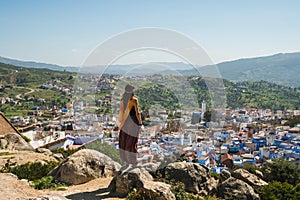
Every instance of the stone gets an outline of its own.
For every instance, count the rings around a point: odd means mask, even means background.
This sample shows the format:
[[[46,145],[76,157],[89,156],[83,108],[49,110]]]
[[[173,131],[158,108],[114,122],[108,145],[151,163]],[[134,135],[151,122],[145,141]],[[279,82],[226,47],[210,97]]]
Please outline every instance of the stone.
[[[121,167],[121,165],[113,160],[107,156],[95,150],[87,149],[82,149],[75,153],[70,156],[57,167],[48,174],[52,176],[56,179],[65,183],[75,185],[84,183],[97,178],[106,177],[111,177],[117,174],[117,173]]]
[[[258,170],[255,170],[255,175],[262,179],[263,179],[264,176],[262,172]]]
[[[6,149],[8,145],[8,141],[4,139],[0,139],[0,148],[2,149]]]
[[[243,181],[247,183],[251,186],[263,186],[269,184],[256,176],[257,175],[252,174],[246,170],[242,169],[238,169],[236,170],[232,173],[232,176]]]
[[[147,197],[145,198],[147,199],[160,200],[176,200],[175,196],[172,192],[171,190],[171,186],[165,183],[161,182],[147,181],[143,181],[143,186],[141,189],[143,196]]]
[[[217,192],[219,198],[226,199],[230,199],[249,200],[258,200],[260,199],[258,194],[255,193],[253,188],[250,185],[243,181],[235,178],[233,177],[231,177],[222,182],[219,184],[217,189],[218,193]]]
[[[4,138],[7,142],[7,147],[6,149],[10,150],[29,151],[33,151],[33,147],[28,143],[19,135],[15,133],[10,133],[12,134],[6,134],[4,137]]]
[[[156,174],[157,169],[158,171],[159,166],[157,164],[153,163],[146,163],[142,165],[142,168],[146,169],[152,176],[155,176]]]
[[[59,153],[55,153],[57,154],[53,154],[53,156],[56,160],[61,161],[65,160],[64,159],[64,158],[63,154]]]
[[[50,156],[54,153],[50,152],[52,151],[46,148],[38,148],[37,147],[36,152],[46,154],[44,155],[48,155]]]
[[[48,163],[46,161],[42,160],[37,160],[34,162],[39,163],[43,166],[47,165]]]
[[[211,178],[208,168],[202,165],[196,163],[180,162],[173,162],[175,163],[170,163],[165,169],[164,175],[165,179],[172,181],[176,181],[181,182],[184,184],[186,192],[190,192],[196,194],[205,195],[213,193],[216,191],[216,186],[217,186],[216,182],[212,179]]]
[[[153,181],[153,177],[151,175],[148,170],[142,167],[138,167],[124,166],[114,178],[109,185],[109,189],[111,193],[116,193],[120,196],[125,196],[134,189],[138,190],[142,195],[145,199],[156,200],[176,200],[175,196],[171,190],[171,186],[165,183]]]
[[[226,170],[222,170],[222,172],[220,174],[220,181],[222,182],[226,180],[231,177],[231,173],[230,172]]]
[[[128,167],[123,167],[119,172],[117,176],[115,176],[110,185],[109,188],[111,192],[115,192],[121,195],[124,195],[129,193],[131,188],[140,188],[143,186],[143,182],[144,180],[148,181],[152,181],[154,179],[153,178],[149,172],[143,168],[138,168],[127,166]]]

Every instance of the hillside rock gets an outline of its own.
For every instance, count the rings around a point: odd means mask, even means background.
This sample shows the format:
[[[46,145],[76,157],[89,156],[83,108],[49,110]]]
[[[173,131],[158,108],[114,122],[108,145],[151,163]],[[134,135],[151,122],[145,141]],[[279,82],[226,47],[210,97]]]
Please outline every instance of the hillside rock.
[[[1,182],[0,187],[0,195],[1,193],[0,199],[28,199],[36,197],[40,195],[42,195],[42,191],[33,189],[33,188],[29,186],[28,181],[21,180],[20,181],[16,175],[9,173],[0,173],[0,178]]]
[[[220,174],[220,181],[222,182],[226,180],[231,177],[231,173],[230,172],[226,170],[222,170],[222,172]]]
[[[255,170],[255,175],[260,178],[263,179],[264,176],[262,172],[258,170]]]
[[[171,191],[171,186],[165,183],[153,181],[153,178],[149,172],[145,168],[133,167],[126,166],[122,167],[118,174],[114,178],[109,185],[109,189],[111,193],[116,193],[122,196],[126,196],[130,192],[132,188],[138,189],[143,195],[146,199],[161,200],[174,200],[176,199],[174,195]]]
[[[143,181],[143,186],[141,189],[143,196],[147,197],[147,199],[156,200],[174,200],[176,199],[174,194],[173,194],[171,190],[171,186],[165,183],[161,182],[147,181]]]
[[[124,195],[129,193],[131,188],[141,188],[143,185],[143,181],[151,181],[154,179],[151,175],[146,169],[142,168],[135,168],[127,166],[123,167],[122,167],[118,174],[115,176],[110,185],[109,188],[111,192],[115,192],[119,194]]]
[[[243,181],[247,183],[251,186],[263,186],[268,184],[268,183],[259,178],[255,175],[250,173],[246,170],[242,169],[239,169],[235,170],[232,174],[232,176]]]
[[[1,143],[0,147],[7,150],[11,150],[28,151],[33,151],[33,147],[28,143],[19,135],[15,133],[12,133],[1,136],[2,137],[0,141]]]
[[[187,192],[191,192],[197,194],[206,195],[215,192],[217,187],[217,181],[216,181],[210,176],[209,169],[205,166],[194,163],[180,162],[174,162],[176,163],[171,163],[166,167],[164,176],[168,180],[173,180],[181,182],[185,185],[185,189]]]
[[[223,199],[230,199],[249,200],[258,200],[260,199],[258,194],[255,193],[253,188],[250,185],[243,181],[235,178],[233,177],[231,177],[226,180],[218,185],[218,196],[222,198]]]
[[[159,166],[157,164],[153,163],[146,163],[142,165],[142,168],[146,169],[152,176],[155,176],[156,174],[157,169],[158,171]]]
[[[97,151],[88,149],[84,149],[77,152],[72,155],[57,167],[48,174],[51,175],[56,179],[69,184],[81,184],[87,182],[96,178],[114,176],[121,167],[121,165],[113,160],[107,156]]]

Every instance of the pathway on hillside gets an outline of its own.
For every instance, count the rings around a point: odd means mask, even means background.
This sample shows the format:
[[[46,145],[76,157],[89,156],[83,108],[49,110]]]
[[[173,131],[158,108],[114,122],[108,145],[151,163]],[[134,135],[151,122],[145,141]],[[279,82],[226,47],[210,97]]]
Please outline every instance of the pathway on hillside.
[[[25,96],[31,93],[35,92],[35,90],[31,88],[25,87],[17,86],[14,88],[24,89],[28,89],[29,91],[25,93],[20,93],[15,96],[17,100],[18,99],[22,99],[21,96],[21,95]]]

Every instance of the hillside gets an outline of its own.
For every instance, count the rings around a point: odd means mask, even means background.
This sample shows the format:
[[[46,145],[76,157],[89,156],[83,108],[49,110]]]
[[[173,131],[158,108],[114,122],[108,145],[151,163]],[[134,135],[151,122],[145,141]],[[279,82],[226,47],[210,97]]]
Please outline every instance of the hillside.
[[[300,87],[300,52],[295,53],[276,54],[271,56],[258,57],[254,58],[248,58],[231,61],[227,62],[223,62],[216,65],[218,68],[223,79],[230,80],[235,82],[250,81],[265,81],[274,83],[290,87]],[[212,66],[205,66],[198,70],[207,74],[211,74],[209,72]],[[195,72],[191,70],[183,70],[182,73],[186,75],[193,75]]]
[[[0,90],[1,97],[12,97],[18,99],[23,98],[25,103],[28,99],[44,98],[47,104],[42,104],[37,101],[32,105],[24,107],[26,105],[14,105],[6,104],[0,106],[1,111],[10,116],[17,110],[27,112],[26,110],[35,106],[51,106],[55,104],[63,106],[68,103],[70,96],[63,93],[57,90],[51,89],[41,89],[40,86],[46,83],[50,83],[65,86],[63,87],[73,88],[75,73],[54,71],[46,69],[28,68],[18,67],[0,63],[0,87],[6,85],[5,89]],[[249,107],[279,109],[300,109],[300,104],[299,99],[300,93],[300,89],[288,87],[264,81],[255,81],[233,82],[224,80],[227,103],[228,108]],[[184,109],[191,109],[199,106],[204,99],[210,106],[210,97],[204,78],[194,78],[189,81],[192,87],[186,89],[184,93],[176,91],[178,89],[179,81],[185,77],[168,76],[170,80],[169,82],[172,89],[165,88],[157,82],[157,84],[152,84],[139,88],[136,93],[140,100],[141,108],[148,110],[149,106],[157,104],[172,110],[180,108],[180,106],[191,106]],[[191,95],[194,91],[198,100],[198,105],[191,105],[191,102],[196,102]],[[137,82],[136,85],[144,85]],[[10,110],[11,113],[6,113]]]
[[[224,80],[224,84],[226,93],[226,101],[227,107],[232,109],[239,108],[251,107],[265,109],[269,108],[274,110],[281,109],[281,110],[288,109],[300,109],[300,103],[299,99],[300,93],[300,89],[286,87],[264,81],[255,82],[251,81],[234,83],[230,81]],[[195,92],[199,106],[204,99],[207,103],[207,106],[210,107],[210,95],[204,79],[200,77],[201,78],[194,78],[189,81],[191,88],[187,88],[186,93],[174,93],[160,84],[156,84],[148,85],[137,90],[136,94],[139,98],[141,108],[149,108],[150,105],[158,104],[170,110],[177,109],[189,109],[193,101],[191,93]]]
[[[65,71],[74,72],[78,71],[78,68],[74,67],[64,67],[57,65],[44,63],[29,61],[22,61],[13,59],[5,58],[0,56],[0,63],[3,63],[11,65],[24,67],[31,68],[35,68],[48,69],[58,71]]]
[[[27,85],[34,86],[38,86],[48,81],[55,80],[59,80],[63,82],[63,83],[70,84],[75,73],[67,72],[54,71],[49,69],[33,68],[20,67],[8,64],[0,63],[0,83],[5,84]]]
[[[290,87],[300,87],[300,52],[294,53],[282,53],[269,56],[251,58],[247,58],[231,61],[218,63],[217,66],[220,71],[222,78],[236,82],[237,81],[261,81],[261,80],[278,84]],[[160,74],[177,75],[180,73],[186,75],[195,75],[195,71],[191,69],[191,65],[184,63],[177,62],[173,63],[164,62],[150,63],[145,65],[143,64],[121,65],[112,65],[107,68],[104,66],[98,66],[82,68],[70,67],[63,67],[55,65],[33,62],[27,62],[0,57],[0,62],[17,66],[36,68],[45,68],[60,71],[66,71],[75,72],[79,71],[89,73],[99,73],[103,72],[113,74],[143,75]],[[205,66],[200,69],[200,71],[209,72],[211,66]]]
[[[289,86],[294,87],[300,87],[300,52],[294,53],[278,54],[270,56],[263,57],[242,59],[234,61],[228,62],[224,62],[217,65],[224,79],[235,81],[261,81],[261,80],[275,83],[281,85]]]

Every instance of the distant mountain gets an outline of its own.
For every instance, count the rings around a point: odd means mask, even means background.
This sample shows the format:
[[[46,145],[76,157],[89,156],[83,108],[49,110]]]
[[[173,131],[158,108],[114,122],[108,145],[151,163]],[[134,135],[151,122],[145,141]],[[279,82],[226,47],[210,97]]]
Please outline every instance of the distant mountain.
[[[282,53],[269,56],[253,58],[241,59],[229,62],[224,62],[216,65],[220,71],[223,78],[234,81],[244,81],[249,80],[254,81],[258,81],[262,80],[275,83],[281,85],[289,86],[294,87],[300,87],[300,52],[295,53]]]
[[[244,81],[261,81],[261,80],[274,83],[281,85],[292,87],[300,87],[300,52],[295,53],[284,53],[277,54],[270,56],[259,57],[253,58],[246,58],[227,62],[223,62],[216,65],[219,70],[221,75],[223,79],[225,79],[237,82]],[[210,74],[210,76],[214,76],[214,74],[210,72],[213,66],[200,67],[199,71],[205,74]],[[183,70],[181,74],[190,75],[195,74],[195,70]]]
[[[300,87],[300,52],[295,53],[282,53],[269,56],[242,59],[220,63],[216,65],[223,79],[225,79],[237,82],[244,81],[266,81],[290,87]],[[108,67],[104,66],[81,67],[63,67],[56,65],[25,61],[21,61],[0,57],[0,62],[13,65],[34,68],[45,68],[58,71],[63,71],[87,73],[102,73],[126,75],[149,75],[153,74],[174,75],[198,75],[199,73],[189,64],[178,62],[160,62],[144,64],[120,65],[112,65]],[[199,68],[201,75],[214,77],[216,72],[212,70],[212,66],[206,66]]]
[[[0,63],[2,63],[17,66],[31,68],[37,68],[48,69],[56,71],[62,71],[77,72],[78,70],[78,68],[76,67],[63,67],[58,65],[42,63],[31,61],[22,61],[13,59],[5,58],[0,56]]]

